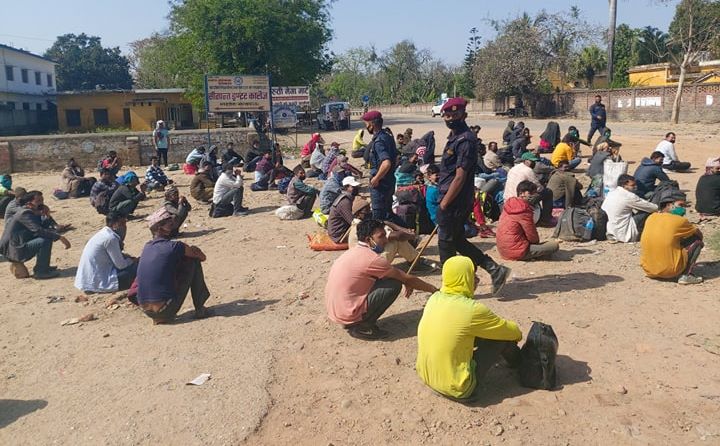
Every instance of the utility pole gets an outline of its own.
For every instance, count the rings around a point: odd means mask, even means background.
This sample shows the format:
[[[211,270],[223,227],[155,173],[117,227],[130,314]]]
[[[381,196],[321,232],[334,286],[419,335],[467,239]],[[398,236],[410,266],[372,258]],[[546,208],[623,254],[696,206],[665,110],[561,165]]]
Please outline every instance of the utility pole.
[[[608,0],[609,4],[609,17],[608,40],[607,68],[608,70],[608,84],[612,83],[614,67],[614,48],[617,13],[617,0]]]

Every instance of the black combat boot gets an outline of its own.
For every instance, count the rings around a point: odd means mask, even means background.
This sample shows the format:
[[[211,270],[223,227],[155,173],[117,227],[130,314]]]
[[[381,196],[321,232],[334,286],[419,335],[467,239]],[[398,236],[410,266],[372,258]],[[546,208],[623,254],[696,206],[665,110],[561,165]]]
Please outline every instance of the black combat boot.
[[[508,267],[503,266],[496,263],[491,258],[487,257],[479,266],[481,267],[491,275],[492,287],[491,293],[494,295],[498,294],[502,289],[505,284],[510,277],[512,270]]]

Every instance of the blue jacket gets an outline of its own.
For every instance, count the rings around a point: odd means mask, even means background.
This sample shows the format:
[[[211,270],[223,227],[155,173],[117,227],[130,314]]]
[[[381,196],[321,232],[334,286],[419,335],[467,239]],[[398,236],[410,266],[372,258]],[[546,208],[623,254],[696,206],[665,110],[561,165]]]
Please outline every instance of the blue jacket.
[[[663,181],[669,181],[670,179],[660,165],[655,164],[651,159],[644,157],[634,174],[637,185],[637,195],[643,198],[649,192],[654,192],[656,185],[656,180]]]
[[[606,123],[606,110],[604,104],[596,104],[594,103],[590,106],[589,111],[591,115],[592,122],[598,124],[602,126]],[[597,120],[597,116],[600,116],[601,119]]]

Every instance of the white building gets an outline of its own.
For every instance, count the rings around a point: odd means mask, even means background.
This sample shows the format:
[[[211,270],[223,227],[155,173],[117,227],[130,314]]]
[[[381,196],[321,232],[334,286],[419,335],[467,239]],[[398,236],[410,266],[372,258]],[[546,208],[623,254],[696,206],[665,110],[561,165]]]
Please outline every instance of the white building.
[[[54,103],[56,91],[55,63],[50,60],[23,50],[0,44],[0,109],[11,110],[48,110],[48,101]]]

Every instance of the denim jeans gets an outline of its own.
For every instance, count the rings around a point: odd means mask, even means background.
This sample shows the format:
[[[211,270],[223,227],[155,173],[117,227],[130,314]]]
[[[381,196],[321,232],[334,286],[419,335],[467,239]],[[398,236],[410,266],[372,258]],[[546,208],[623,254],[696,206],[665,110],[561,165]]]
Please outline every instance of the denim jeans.
[[[47,273],[49,270],[50,262],[53,240],[39,237],[29,241],[25,244],[29,259],[36,256],[36,264],[34,268],[34,273]]]

